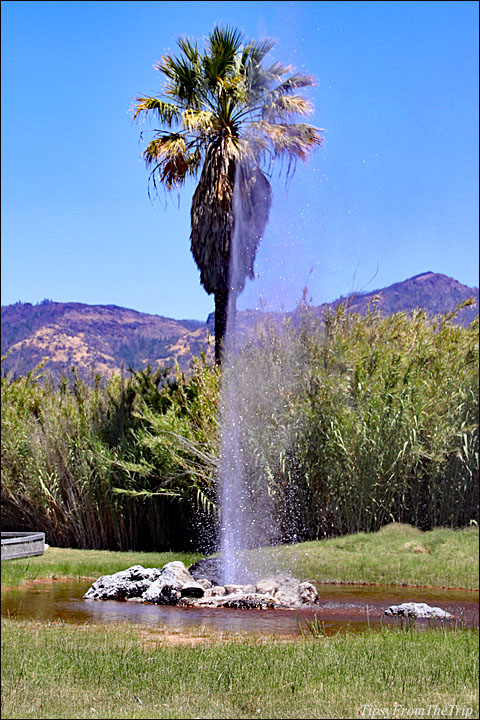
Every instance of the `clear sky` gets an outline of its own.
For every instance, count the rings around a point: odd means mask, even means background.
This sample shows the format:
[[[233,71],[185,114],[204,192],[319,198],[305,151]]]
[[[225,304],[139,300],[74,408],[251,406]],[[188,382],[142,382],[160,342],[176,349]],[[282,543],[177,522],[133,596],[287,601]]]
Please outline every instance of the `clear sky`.
[[[152,67],[181,35],[201,39],[217,24],[238,26],[248,38],[274,38],[277,42],[271,56],[317,77],[318,85],[310,92],[316,111],[310,122],[324,129],[324,143],[307,165],[300,165],[286,188],[284,176],[274,178],[274,207],[256,262],[257,280],[247,286],[241,305],[256,308],[261,297],[267,305],[293,308],[306,284],[315,305],[352,291],[373,290],[429,270],[449,275],[469,286],[478,285],[478,2],[127,2],[24,2],[2,1],[2,304],[51,300],[117,305],[168,317],[205,319],[215,304],[199,284],[199,274],[189,250],[189,214],[193,185],[186,186],[181,196],[149,201],[140,134],[148,126],[133,123],[130,108],[136,95],[161,93],[161,75]]]

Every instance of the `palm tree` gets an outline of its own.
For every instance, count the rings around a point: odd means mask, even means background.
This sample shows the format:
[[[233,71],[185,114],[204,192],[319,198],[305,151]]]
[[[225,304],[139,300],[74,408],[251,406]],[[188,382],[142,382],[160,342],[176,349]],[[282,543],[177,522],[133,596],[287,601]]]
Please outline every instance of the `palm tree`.
[[[245,42],[240,30],[216,27],[210,34],[203,52],[198,49],[196,42],[184,38],[178,39],[179,57],[165,55],[156,67],[167,80],[160,97],[142,96],[135,98],[134,117],[154,115],[161,127],[156,129],[143,154],[154,188],[162,185],[169,191],[180,188],[189,177],[200,177],[191,206],[191,251],[199,269],[202,286],[215,298],[215,359],[219,362],[226,325],[229,289],[237,295],[243,288],[246,277],[252,277],[256,252],[267,222],[271,201],[271,191],[268,177],[275,157],[288,158],[288,175],[298,159],[306,160],[311,150],[322,143],[316,127],[293,120],[313,112],[309,100],[296,93],[298,89],[314,85],[313,76],[298,73],[287,76],[292,70],[276,61],[266,67],[263,62],[275,43],[271,40]],[[233,289],[229,271],[232,233],[234,225],[233,201],[236,182],[244,214],[248,219],[241,230],[238,281]]]

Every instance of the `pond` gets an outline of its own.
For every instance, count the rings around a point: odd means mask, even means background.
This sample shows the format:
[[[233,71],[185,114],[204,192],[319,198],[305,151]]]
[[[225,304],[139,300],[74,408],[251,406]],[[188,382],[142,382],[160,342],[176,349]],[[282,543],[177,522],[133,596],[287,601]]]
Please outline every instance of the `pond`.
[[[392,586],[372,586],[329,584],[317,584],[321,602],[315,608],[288,610],[251,610],[166,606],[127,601],[86,601],[81,598],[92,583],[88,579],[31,583],[28,587],[2,590],[1,616],[49,621],[60,620],[73,623],[109,623],[128,622],[151,626],[166,626],[172,630],[181,631],[189,627],[202,626],[219,631],[240,632],[257,632],[280,635],[299,635],[299,625],[303,627],[316,616],[327,634],[346,631],[358,632],[367,628],[398,624],[398,619],[385,616],[384,611],[390,605],[413,601],[440,607],[453,615],[454,619],[445,622],[452,627],[461,625],[478,628],[478,592],[462,590],[446,590]],[[426,627],[435,621],[415,620],[415,626]]]

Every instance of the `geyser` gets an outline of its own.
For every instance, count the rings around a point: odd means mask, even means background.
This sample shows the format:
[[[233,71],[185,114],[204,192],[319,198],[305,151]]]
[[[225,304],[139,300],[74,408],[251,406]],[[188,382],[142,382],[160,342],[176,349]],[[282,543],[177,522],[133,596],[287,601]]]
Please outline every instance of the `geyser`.
[[[248,169],[238,163],[233,198],[234,225],[231,238],[228,311],[226,333],[224,341],[220,417],[220,459],[218,476],[220,508],[220,545],[223,583],[239,583],[254,580],[254,572],[249,566],[245,549],[271,545],[280,540],[281,535],[277,515],[278,498],[273,497],[264,471],[260,468],[261,454],[262,417],[275,410],[275,391],[272,387],[271,368],[256,363],[254,367],[249,363],[250,346],[243,338],[238,322],[236,303],[244,282],[244,258],[255,256],[256,248],[249,247],[249,242],[258,245],[259,238],[255,225],[255,207],[264,207],[270,199],[264,196],[265,187],[260,183],[247,193],[243,191],[248,182]]]

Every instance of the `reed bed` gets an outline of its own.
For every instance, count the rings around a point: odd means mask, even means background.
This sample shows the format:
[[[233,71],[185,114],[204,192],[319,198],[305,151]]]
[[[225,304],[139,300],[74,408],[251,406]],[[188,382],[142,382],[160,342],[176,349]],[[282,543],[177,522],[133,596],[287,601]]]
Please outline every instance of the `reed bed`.
[[[256,478],[269,484],[271,494],[277,494],[280,518],[284,512],[284,535],[293,539],[309,539],[378,529],[389,522],[407,523],[424,530],[439,526],[459,527],[478,522],[478,320],[467,329],[454,325],[446,316],[432,321],[421,312],[384,317],[372,307],[365,317],[348,313],[343,306],[320,321],[307,306],[299,310],[300,317],[280,329],[266,327],[262,346],[254,346],[240,358],[237,375],[250,366],[263,365],[264,394],[275,399],[272,411],[255,398],[253,403],[249,457],[254,459],[250,472]]]
[[[144,432],[136,411],[141,406],[146,413],[153,407],[161,414],[174,385],[169,385],[164,371],[153,373],[148,369],[128,378],[118,377],[102,385],[99,378],[91,385],[76,378],[62,378],[59,385],[39,371],[13,381],[2,377],[2,529],[41,528],[48,543],[60,547],[121,550],[152,548],[159,550],[182,549],[188,544],[188,509],[178,503],[184,498],[178,489],[169,489],[169,478],[177,473],[168,466],[168,458],[151,457],[138,439]],[[169,389],[162,394],[162,382]]]
[[[248,420],[243,438],[252,485],[266,486],[274,504],[280,530],[277,540],[292,542],[377,530],[389,522],[407,523],[426,531],[437,526],[460,527],[478,523],[478,317],[467,329],[454,324],[450,315],[431,319],[421,312],[384,317],[372,307],[365,317],[353,314],[343,307],[320,318],[304,304],[281,326],[268,319],[235,361],[233,372],[246,381],[242,411]],[[141,370],[104,382],[97,376],[89,385],[74,375],[57,382],[43,376],[41,369],[17,379],[2,377],[2,529],[43,529],[51,545],[115,550],[186,549],[201,537],[199,527],[206,527],[203,550],[214,550],[217,518],[216,497],[221,371],[198,357],[187,375],[176,370]]]

